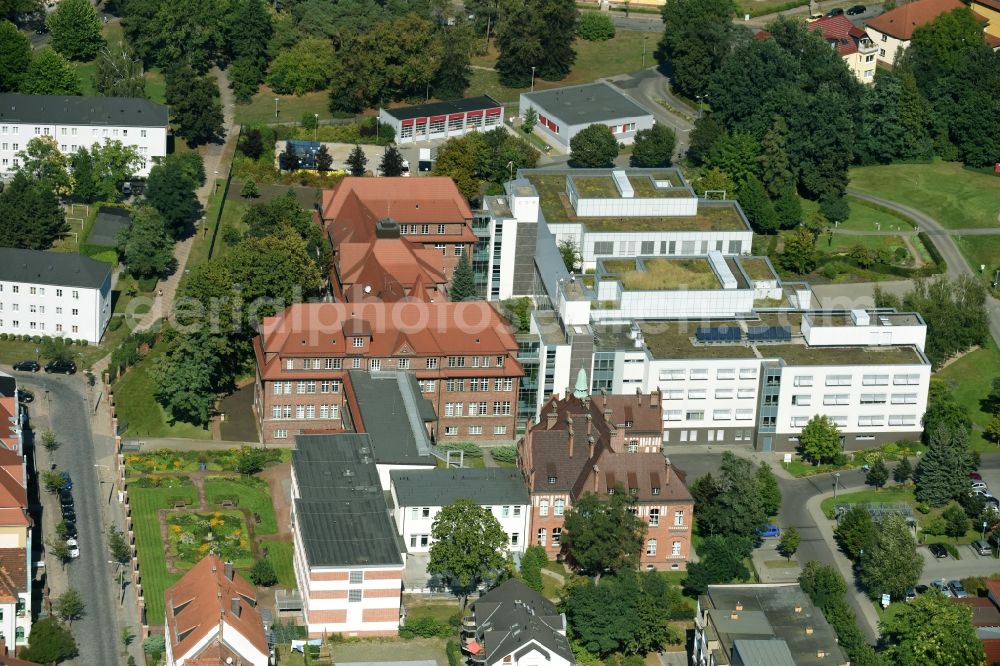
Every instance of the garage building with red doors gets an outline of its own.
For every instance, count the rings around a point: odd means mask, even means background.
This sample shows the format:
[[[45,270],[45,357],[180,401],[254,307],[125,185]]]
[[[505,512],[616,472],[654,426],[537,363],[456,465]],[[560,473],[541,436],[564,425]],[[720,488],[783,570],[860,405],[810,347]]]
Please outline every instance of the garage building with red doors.
[[[502,125],[503,119],[503,111],[501,103],[488,96],[478,97],[431,103],[421,105],[388,109],[382,108],[379,112],[379,121],[395,129],[396,142],[400,144],[462,136],[473,131],[488,131]]]

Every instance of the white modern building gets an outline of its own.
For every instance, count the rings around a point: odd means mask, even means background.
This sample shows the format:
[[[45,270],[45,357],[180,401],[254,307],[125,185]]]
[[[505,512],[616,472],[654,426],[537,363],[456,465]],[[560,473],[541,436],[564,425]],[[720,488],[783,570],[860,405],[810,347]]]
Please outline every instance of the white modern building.
[[[393,502],[393,515],[398,532],[409,554],[429,552],[433,540],[431,535],[433,524],[440,510],[460,499],[468,499],[489,510],[498,521],[507,535],[509,553],[522,553],[527,546],[530,509],[529,494],[523,478],[517,470],[504,468],[451,468],[447,469],[391,471],[391,494]]]
[[[90,96],[58,96],[0,93],[0,177],[19,168],[18,153],[25,150],[29,141],[37,137],[53,137],[62,153],[69,155],[81,148],[86,148],[109,141],[118,141],[127,146],[135,147],[144,163],[136,175],[146,176],[155,160],[166,156],[169,121],[167,107],[142,98],[129,98]]]
[[[523,119],[531,108],[539,115],[535,129],[541,136],[558,144],[564,151],[568,150],[571,139],[579,132],[594,124],[601,124],[608,127],[619,143],[629,144],[633,142],[637,132],[652,127],[654,123],[653,115],[610,83],[599,82],[587,84],[556,88],[542,91],[522,93],[519,100],[519,114]]]
[[[0,332],[18,335],[26,334],[87,340],[91,344],[98,344],[112,315],[111,264],[97,261],[82,255],[10,248],[0,248]]]

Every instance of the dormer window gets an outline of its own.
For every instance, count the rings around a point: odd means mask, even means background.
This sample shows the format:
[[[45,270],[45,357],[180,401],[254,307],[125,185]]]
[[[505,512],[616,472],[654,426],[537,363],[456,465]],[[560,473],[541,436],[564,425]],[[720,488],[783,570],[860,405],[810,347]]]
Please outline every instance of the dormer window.
[[[614,487],[610,487],[609,489],[608,487],[608,494],[610,495],[614,495],[615,493],[615,489]]]
[[[638,488],[630,488],[629,491],[631,495],[636,496],[638,495]]]
[[[548,483],[551,484],[555,484],[556,482],[556,476],[549,476],[548,479]]]
[[[353,347],[356,348],[363,348],[364,346],[364,338],[360,337],[357,337],[353,338]]]
[[[651,489],[652,495],[654,495],[655,496],[660,494],[660,488],[658,487],[654,487]]]
[[[633,426],[633,421],[627,420],[626,420],[624,424],[624,427],[627,428],[632,428]]]

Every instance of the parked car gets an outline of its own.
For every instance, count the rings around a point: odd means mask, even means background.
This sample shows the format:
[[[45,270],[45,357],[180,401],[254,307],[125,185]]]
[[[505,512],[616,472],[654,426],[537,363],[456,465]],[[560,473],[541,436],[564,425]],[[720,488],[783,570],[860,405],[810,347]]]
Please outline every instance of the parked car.
[[[938,543],[928,544],[928,550],[935,558],[939,559],[948,558],[948,552],[944,545]]]
[[[982,477],[980,473],[974,471],[969,473],[969,478],[973,480],[982,481]]]
[[[980,490],[984,491],[988,490],[988,486],[985,482],[977,480],[970,481],[971,488],[973,491]]]
[[[915,590],[918,595],[926,593],[929,589],[927,585],[916,585]]]
[[[856,5],[849,8],[845,13],[850,16],[860,15],[865,13],[867,9],[865,5]]]
[[[994,497],[988,490],[980,488],[981,489],[974,489],[969,492],[970,496],[979,496],[988,501]]]
[[[17,392],[18,401],[25,404],[30,403],[34,401],[34,394],[30,391],[23,389],[18,389]]]
[[[59,473],[64,483],[63,489],[70,491],[72,491],[73,487],[73,483],[70,474],[67,472],[63,471]]]
[[[959,580],[953,580],[948,583],[948,587],[956,598],[966,598],[969,596],[967,592],[962,584]]]
[[[829,11],[824,15],[827,17],[833,17],[837,16],[844,15],[845,11],[843,8],[834,8]]]
[[[762,538],[776,538],[780,537],[781,533],[780,529],[777,525],[773,524],[769,524],[766,528],[758,531],[758,536]]]
[[[66,528],[66,533],[68,538],[77,538],[78,534],[76,526],[75,521],[64,520]]]
[[[14,363],[12,367],[14,371],[37,372],[40,368],[39,362],[32,360],[24,360]]]
[[[76,366],[73,361],[53,360],[48,363],[44,368],[45,373],[51,373],[74,374],[76,371]]]
[[[77,540],[72,538],[66,540],[66,544],[69,548],[69,558],[74,559],[79,558],[80,554],[79,546]]]
[[[62,507],[62,517],[64,521],[75,522],[76,520],[75,507]]]
[[[992,556],[992,548],[988,542],[982,539],[971,542],[970,546],[973,551],[982,556]]]
[[[907,602],[914,601],[917,597],[916,587],[909,587],[906,591],[904,599]]]
[[[942,579],[931,582],[932,587],[942,593],[945,597],[950,597],[954,596],[945,579]]]
[[[60,504],[62,508],[74,506],[74,500],[72,495],[70,491],[64,489],[60,491]]]

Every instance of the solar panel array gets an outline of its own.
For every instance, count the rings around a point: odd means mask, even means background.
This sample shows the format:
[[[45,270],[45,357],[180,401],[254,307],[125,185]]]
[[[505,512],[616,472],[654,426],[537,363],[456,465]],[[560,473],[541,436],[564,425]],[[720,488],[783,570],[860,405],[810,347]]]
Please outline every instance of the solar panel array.
[[[741,338],[741,331],[739,327],[733,326],[723,326],[719,327],[699,327],[696,331],[696,340],[699,342],[713,343],[714,342],[738,342]]]
[[[768,341],[779,342],[790,341],[791,337],[791,328],[788,326],[755,326],[748,328],[747,334],[748,340],[755,342],[760,341]]]

